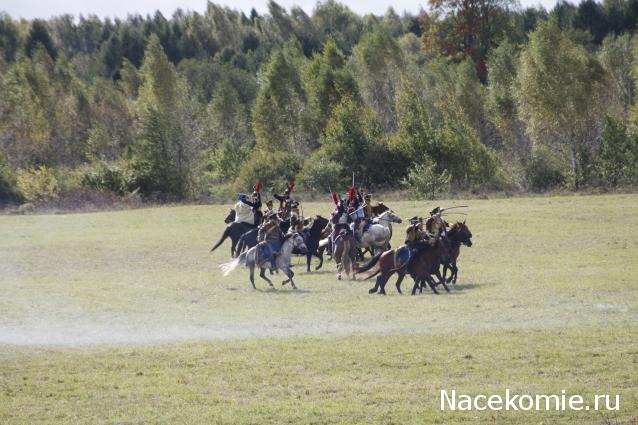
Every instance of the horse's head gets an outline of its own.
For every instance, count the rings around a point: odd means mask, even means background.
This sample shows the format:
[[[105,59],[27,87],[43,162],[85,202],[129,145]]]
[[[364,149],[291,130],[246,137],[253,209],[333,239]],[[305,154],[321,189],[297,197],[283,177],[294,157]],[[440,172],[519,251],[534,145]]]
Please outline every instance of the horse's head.
[[[460,242],[468,247],[472,247],[472,234],[469,228],[464,222],[458,222],[452,225],[448,233],[451,239]]]
[[[292,240],[291,241],[293,247],[294,248],[292,249],[301,254],[306,254],[308,250],[306,244],[305,246],[304,238],[297,232],[293,232],[295,233],[290,233],[286,235],[286,239]]]
[[[379,216],[379,220],[386,220],[390,222],[399,224],[402,223],[402,219],[396,214],[391,210],[388,210],[384,212]]]
[[[230,209],[229,213],[224,220],[224,221],[225,224],[229,224],[235,221],[236,216],[236,212],[234,209]]]

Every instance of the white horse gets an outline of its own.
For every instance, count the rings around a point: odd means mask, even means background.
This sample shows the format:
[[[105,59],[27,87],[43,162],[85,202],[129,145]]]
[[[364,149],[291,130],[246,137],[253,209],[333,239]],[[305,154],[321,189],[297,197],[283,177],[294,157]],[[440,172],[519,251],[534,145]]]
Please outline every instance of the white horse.
[[[392,228],[391,223],[401,223],[402,219],[391,210],[387,210],[379,216],[373,220],[373,224],[361,235],[359,235],[358,243],[358,247],[362,249],[369,248],[373,255],[375,248],[387,249],[392,235]]]
[[[272,282],[265,274],[267,268],[270,268],[272,262],[267,258],[259,258],[259,247],[267,242],[260,242],[259,244],[245,252],[231,262],[220,265],[224,275],[227,276],[241,264],[246,263],[250,273],[250,281],[254,289],[256,289],[254,281],[254,270],[257,265],[260,269],[260,277],[268,282],[271,287],[274,287]],[[290,260],[293,249],[298,249],[303,255],[308,251],[302,236],[295,232],[286,234],[281,247],[275,258],[276,269],[280,270],[289,278],[281,283],[284,285],[290,281],[293,288],[297,289],[293,279],[294,274],[290,267]]]

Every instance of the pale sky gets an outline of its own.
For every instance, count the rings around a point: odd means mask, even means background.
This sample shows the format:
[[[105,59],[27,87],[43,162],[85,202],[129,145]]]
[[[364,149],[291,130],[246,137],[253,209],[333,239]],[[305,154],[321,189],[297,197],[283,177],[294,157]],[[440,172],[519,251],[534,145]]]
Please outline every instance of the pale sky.
[[[125,18],[128,14],[139,13],[143,15],[151,14],[159,9],[165,17],[169,18],[177,8],[201,12],[206,8],[206,0],[109,0],[93,1],[71,0],[0,0],[0,10],[8,13],[15,18],[23,17],[28,19],[39,18],[47,18],[63,14],[82,15],[94,14],[103,17],[116,17]],[[405,11],[416,13],[427,4],[427,0],[345,0],[340,2],[345,4],[355,12],[362,15],[368,13],[383,14],[391,5],[399,15]],[[213,2],[235,8],[248,13],[253,6],[258,12],[263,13],[267,11],[267,0],[219,0]],[[311,0],[280,0],[276,2],[288,9],[293,5],[301,6],[307,13],[311,12],[317,1]],[[555,6],[556,0],[519,0],[523,6],[533,6],[542,5],[548,10]]]

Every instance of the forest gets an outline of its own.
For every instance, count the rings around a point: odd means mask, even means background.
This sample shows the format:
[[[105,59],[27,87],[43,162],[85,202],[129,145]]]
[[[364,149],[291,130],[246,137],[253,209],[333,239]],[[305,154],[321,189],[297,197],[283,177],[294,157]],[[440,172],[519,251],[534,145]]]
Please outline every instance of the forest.
[[[390,7],[383,16],[359,15],[335,0],[318,1],[310,16],[297,6],[288,10],[271,0],[266,14],[245,13],[209,2],[204,13],[176,10],[169,19],[160,13],[116,19],[65,15],[43,20],[16,19],[0,12],[0,203],[35,203],[67,198],[80,199],[99,193],[157,201],[233,200],[237,192],[251,191],[256,181],[279,190],[294,179],[298,190],[319,193],[346,189],[354,174],[357,185],[374,191],[409,190],[415,197],[431,198],[459,191],[541,192],[558,189],[571,190],[630,188],[638,184],[638,106],[635,101],[637,67],[635,35],[638,18],[638,0],[584,0],[578,4],[559,1],[553,9],[523,8],[509,0],[431,0],[422,13],[399,15]]]

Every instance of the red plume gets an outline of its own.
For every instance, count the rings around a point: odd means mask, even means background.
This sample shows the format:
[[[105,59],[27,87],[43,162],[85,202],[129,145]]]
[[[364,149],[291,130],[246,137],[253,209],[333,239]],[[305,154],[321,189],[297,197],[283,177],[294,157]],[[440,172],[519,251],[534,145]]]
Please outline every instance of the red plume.
[[[288,185],[289,192],[292,192],[294,189],[295,183],[293,179]]]
[[[331,194],[332,196],[333,201],[338,207],[339,201],[338,196],[336,192],[333,191]]]
[[[354,186],[350,186],[349,189],[349,202],[352,202],[355,196],[355,190]]]
[[[256,192],[260,192],[260,191],[262,187],[261,183],[259,182],[258,181],[255,185],[255,190]]]

